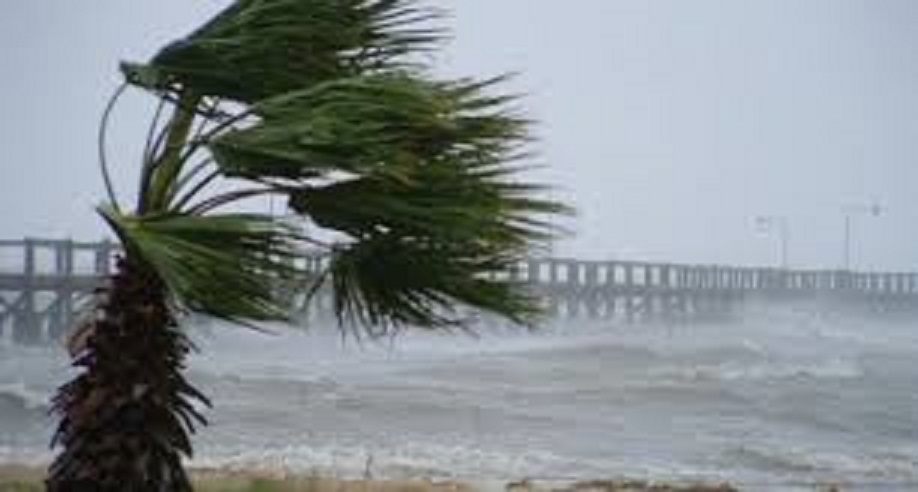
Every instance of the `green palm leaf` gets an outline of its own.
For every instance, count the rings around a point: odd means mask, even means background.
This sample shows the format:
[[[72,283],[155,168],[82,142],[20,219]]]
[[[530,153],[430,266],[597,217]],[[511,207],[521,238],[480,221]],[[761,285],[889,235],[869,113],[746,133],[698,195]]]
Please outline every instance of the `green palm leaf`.
[[[147,64],[125,66],[128,81],[180,98],[161,154],[146,168],[152,179],[151,218],[120,220],[124,235],[137,244],[137,251],[157,270],[181,304],[233,320],[279,318],[282,310],[266,286],[282,282],[290,259],[300,253],[292,246],[299,241],[291,231],[268,227],[269,217],[202,217],[219,207],[259,193],[287,194],[290,208],[320,227],[346,236],[333,258],[330,275],[342,319],[381,324],[447,325],[451,303],[464,304],[519,320],[529,319],[535,304],[494,277],[555,233],[549,217],[569,211],[564,206],[543,198],[545,187],[524,182],[516,162],[528,140],[528,122],[513,109],[517,97],[494,90],[507,79],[436,81],[405,65],[412,55],[432,47],[440,33],[425,24],[435,15],[412,0],[239,0],[191,35],[164,48]],[[206,148],[220,177],[255,181],[254,191],[198,197],[200,186],[179,198],[176,194],[189,156]],[[229,123],[209,105],[223,98],[237,102]],[[205,286],[218,275],[230,286],[240,294],[218,294]],[[190,131],[196,118],[216,128],[192,139]],[[428,257],[428,272],[408,263]],[[258,239],[235,241],[229,237],[238,232]],[[403,275],[376,275],[392,266]],[[258,247],[280,247],[259,256]],[[186,149],[171,144],[184,141]],[[191,233],[200,224],[202,234]]]
[[[507,159],[508,154],[526,140],[526,121],[511,114],[505,103],[513,100],[512,96],[487,96],[484,90],[503,79],[495,79],[486,84],[469,82],[435,83],[410,77],[406,73],[339,80],[269,99],[258,104],[255,109],[263,119],[255,126],[221,135],[209,145],[226,175],[248,177],[308,178],[332,171],[345,171],[353,173],[383,172],[398,174],[403,167],[416,166],[436,159],[495,162]],[[453,162],[461,166],[468,162]]]
[[[520,258],[507,251],[498,252],[474,243],[427,241],[387,234],[378,234],[341,248],[333,255],[330,268],[336,311],[345,326],[379,328],[408,326],[442,328],[464,326],[465,320],[457,308],[464,305],[502,315],[521,324],[531,323],[538,312],[535,301],[515,285],[497,278],[498,272],[504,272]]]
[[[323,228],[347,234],[351,240],[335,253],[330,272],[340,318],[366,325],[395,325],[448,326],[457,321],[450,310],[453,303],[477,307],[518,321],[531,320],[536,304],[494,276],[525,255],[534,243],[549,238],[553,232],[547,217],[566,212],[566,207],[539,197],[545,190],[541,186],[519,182],[518,168],[508,164],[527,140],[527,122],[508,108],[514,97],[488,93],[502,78],[485,81],[430,82],[403,73],[354,77],[271,98],[255,106],[261,122],[245,129],[226,133],[209,145],[224,175],[258,180],[289,194],[291,208]]]
[[[564,211],[562,207],[549,201],[531,198],[532,194],[540,190],[539,186],[516,184],[488,178],[470,170],[442,162],[437,162],[405,172],[398,180],[385,174],[343,181],[294,193],[291,199],[291,208],[309,217],[319,226],[344,232],[358,238],[389,231],[412,237],[436,237],[441,240],[486,242],[500,248],[518,248],[536,240],[547,239],[551,233],[551,225],[537,217]]]
[[[298,234],[293,228],[269,216],[238,214],[207,216],[189,216],[133,217],[119,216],[109,209],[100,211],[117,232],[128,250],[136,254],[158,274],[180,307],[234,322],[241,322],[287,319],[290,309],[284,302],[283,289],[307,281],[304,272],[296,266],[302,252]]]
[[[423,25],[436,15],[434,11],[416,6],[415,0],[239,0],[192,34],[165,47],[147,65],[123,64],[123,70],[130,83],[153,89],[169,89],[179,86],[192,88],[201,95],[214,96],[250,103],[272,96],[306,88],[322,82],[372,71],[380,71],[409,65],[406,55],[430,50],[442,36],[439,30]]]

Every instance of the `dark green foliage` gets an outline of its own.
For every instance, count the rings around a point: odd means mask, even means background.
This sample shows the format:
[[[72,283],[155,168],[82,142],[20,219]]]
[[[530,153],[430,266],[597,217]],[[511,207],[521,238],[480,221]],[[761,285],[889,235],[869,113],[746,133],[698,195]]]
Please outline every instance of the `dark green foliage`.
[[[433,83],[402,74],[344,79],[268,100],[256,106],[261,122],[243,130],[226,133],[211,145],[219,167],[227,175],[278,183],[290,194],[290,207],[324,228],[348,234],[350,240],[336,249],[331,274],[340,317],[373,325],[387,324],[442,325],[454,320],[443,316],[453,302],[463,303],[517,320],[529,319],[535,308],[526,298],[512,292],[515,287],[494,280],[494,274],[504,270],[527,254],[533,242],[547,238],[551,231],[544,218],[565,208],[535,196],[542,187],[515,182],[515,168],[506,164],[526,139],[525,121],[509,114],[506,105],[512,97],[485,95],[485,91],[498,81]],[[433,253],[442,268],[423,272],[408,268],[387,269],[386,263]],[[386,255],[376,254],[384,243]],[[448,272],[449,281],[437,277]],[[368,258],[380,265],[370,266]]]
[[[526,197],[531,187],[489,178],[486,173],[488,169],[464,169],[445,163],[434,163],[405,171],[397,178],[387,174],[378,174],[335,182],[331,184],[300,190],[292,195],[291,208],[309,216],[320,226],[344,232],[358,239],[385,232],[409,237],[472,242],[522,254],[532,240],[544,238],[548,225],[528,217],[535,211],[550,213],[556,208],[553,204],[531,200]]]
[[[413,0],[238,0],[192,34],[161,49],[148,63],[122,63],[125,82],[159,96],[160,108],[151,124],[140,167],[140,186],[134,210],[112,202],[99,210],[121,241],[126,253],[93,318],[79,332],[73,347],[79,376],[60,390],[53,407],[62,420],[54,442],[64,447],[51,469],[47,488],[53,492],[107,491],[170,492],[190,490],[181,459],[192,454],[189,434],[203,419],[196,410],[208,401],[181,376],[190,346],[176,320],[188,310],[256,328],[255,322],[286,319],[289,290],[319,280],[329,282],[342,328],[379,334],[405,326],[441,329],[463,327],[472,311],[491,312],[524,325],[536,320],[538,301],[501,278],[552,233],[548,218],[567,209],[541,197],[544,187],[524,182],[517,163],[527,142],[527,122],[512,107],[516,99],[497,90],[504,79],[432,81],[421,62],[442,34],[428,23],[438,15]],[[316,225],[308,236],[296,221],[229,209],[244,200],[279,195],[296,215]],[[306,273],[299,266],[306,255],[329,255],[328,271]],[[104,157],[104,123],[100,144]]]
[[[383,76],[367,76],[333,81],[311,89],[268,99],[257,106],[256,111],[262,118],[258,124],[243,130],[228,133],[217,139],[211,145],[225,173],[236,176],[268,176],[290,178],[312,177],[333,170],[363,173],[373,171],[398,174],[403,167],[420,165],[426,162],[448,160],[459,166],[506,160],[511,151],[525,139],[525,120],[508,115],[503,104],[512,99],[508,97],[488,97],[482,93],[489,85],[468,82],[436,83],[411,78],[406,73]]]
[[[252,103],[280,94],[302,89],[325,81],[407,65],[406,55],[432,48],[442,35],[435,29],[424,26],[425,21],[435,16],[430,10],[418,8],[413,0],[238,0],[210,22],[187,37],[167,45],[146,65],[126,64],[123,68],[128,79],[135,83],[156,89],[192,87],[201,94]]]
[[[303,254],[295,230],[270,216],[247,214],[233,214],[200,216],[188,215],[170,215],[145,218],[120,217],[108,210],[106,217],[130,251],[143,258],[159,276],[175,304],[185,309],[236,322],[286,319],[289,312],[276,293],[276,288],[303,280],[304,273],[297,269],[295,261]]]
[[[335,296],[335,307],[342,321],[357,326],[366,326],[371,334],[387,333],[389,327],[409,326],[439,328],[462,327],[467,320],[457,314],[457,303],[502,314],[521,324],[531,323],[537,313],[532,299],[520,291],[520,287],[495,278],[495,274],[506,271],[515,257],[501,254],[471,242],[454,242],[417,239],[380,232],[335,252],[332,261],[331,274]]]

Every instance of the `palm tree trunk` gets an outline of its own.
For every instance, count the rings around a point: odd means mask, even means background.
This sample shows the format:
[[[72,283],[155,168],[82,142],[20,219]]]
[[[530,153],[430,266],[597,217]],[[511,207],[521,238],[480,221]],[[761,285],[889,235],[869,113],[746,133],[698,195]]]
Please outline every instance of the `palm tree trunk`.
[[[52,464],[46,486],[49,492],[93,491],[178,492],[191,491],[191,486],[182,464],[183,455],[191,456],[189,433],[194,433],[194,423],[206,423],[195,408],[195,403],[209,405],[208,400],[188,383],[182,374],[186,355],[194,347],[179,327],[162,282],[151,269],[129,255],[119,260],[116,273],[98,301],[95,317],[85,325],[73,354],[73,365],[82,371],[75,379],[61,387],[53,402],[53,410],[62,418],[52,444],[63,446],[63,450]]]

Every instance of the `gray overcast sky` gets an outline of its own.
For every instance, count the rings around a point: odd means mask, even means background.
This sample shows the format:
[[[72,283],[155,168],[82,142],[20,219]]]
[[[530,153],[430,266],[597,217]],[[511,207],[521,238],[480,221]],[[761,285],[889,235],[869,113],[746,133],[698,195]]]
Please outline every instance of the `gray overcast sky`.
[[[918,62],[918,0],[571,0],[564,2],[525,0],[430,1],[451,10],[454,39],[441,59],[444,75],[491,75],[507,71],[520,72],[512,88],[527,93],[528,111],[539,120],[539,161],[549,166],[538,175],[563,188],[556,194],[573,202],[581,213],[570,225],[577,234],[557,245],[560,253],[583,257],[767,264],[777,260],[778,238],[755,231],[755,215],[785,216],[790,225],[793,266],[837,266],[841,260],[844,206],[879,201],[886,209],[881,217],[854,217],[855,266],[880,269],[918,269]],[[102,106],[118,81],[117,62],[122,59],[146,60],[159,46],[190,31],[227,2],[214,0],[175,0],[9,1],[0,3],[0,105],[5,111],[0,138],[2,153],[0,237],[42,236],[93,239],[105,232],[91,208],[102,198],[95,153],[95,132]],[[148,99],[135,94],[116,115],[111,151],[122,188],[131,192],[137,164],[134,152],[145,131]]]

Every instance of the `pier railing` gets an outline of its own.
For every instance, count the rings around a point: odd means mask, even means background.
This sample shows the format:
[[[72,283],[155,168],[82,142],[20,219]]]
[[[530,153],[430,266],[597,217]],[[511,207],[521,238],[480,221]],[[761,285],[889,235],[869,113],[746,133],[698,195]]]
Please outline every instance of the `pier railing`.
[[[560,317],[579,317],[600,320],[690,319],[705,316],[722,315],[751,298],[773,300],[810,298],[835,300],[884,308],[918,309],[918,273],[857,272],[841,270],[801,270],[713,265],[696,265],[618,261],[589,261],[555,258],[534,258],[518,264],[500,276],[523,285],[542,298],[549,312]],[[26,239],[17,241],[0,240],[0,343],[30,343],[58,338],[69,329],[80,306],[113,270],[114,258],[119,249],[112,241],[84,242],[64,240]],[[328,292],[320,292],[313,302],[306,304],[303,296],[294,296],[293,308],[304,322],[330,316],[331,299]],[[305,268],[318,272],[327,267],[328,258],[320,256],[303,256]]]

